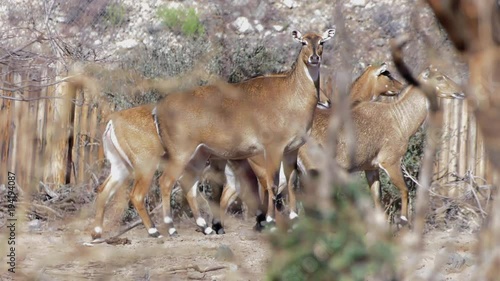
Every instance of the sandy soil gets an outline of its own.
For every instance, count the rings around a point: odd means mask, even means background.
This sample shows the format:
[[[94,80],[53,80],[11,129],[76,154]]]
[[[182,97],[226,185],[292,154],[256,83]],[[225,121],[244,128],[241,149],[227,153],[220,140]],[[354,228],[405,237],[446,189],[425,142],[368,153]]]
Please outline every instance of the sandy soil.
[[[90,240],[88,229],[90,219],[72,219],[68,221],[44,222],[34,228],[25,223],[17,237],[17,270],[15,274],[6,273],[5,261],[0,267],[2,271],[1,280],[189,280],[263,280],[267,262],[270,256],[269,246],[265,234],[257,233],[252,230],[254,220],[246,219],[228,218],[226,234],[206,236],[196,230],[195,224],[188,219],[176,224],[180,235],[175,238],[167,237],[158,239],[148,238],[142,225],[121,236],[130,239],[131,243],[124,245],[97,244],[92,247],[82,245]],[[474,233],[433,230],[425,235],[425,252],[422,259],[416,267],[416,274],[410,280],[428,280],[431,276],[436,280],[469,280],[474,268],[474,258],[473,249],[476,239]],[[235,256],[229,258],[225,255],[220,255],[227,246]],[[402,253],[402,262],[407,261],[410,255]],[[168,233],[160,225],[159,230],[163,233]],[[0,241],[4,241],[4,235]]]
[[[265,235],[252,231],[253,221],[230,218],[227,225],[227,234],[206,236],[196,230],[194,222],[182,221],[176,225],[180,235],[178,238],[166,237],[158,239],[149,238],[144,228],[140,226],[121,236],[129,238],[132,244],[120,245],[97,244],[92,247],[84,246],[82,242],[90,242],[90,237],[87,231],[81,226],[88,221],[55,222],[45,225],[36,230],[20,234],[15,240],[19,247],[17,251],[17,272],[13,274],[6,273],[3,261],[1,280],[147,280],[185,280],[189,279],[200,280],[263,280],[266,262],[270,256]],[[235,256],[221,254],[227,246]],[[160,232],[167,233],[166,229],[159,227]]]

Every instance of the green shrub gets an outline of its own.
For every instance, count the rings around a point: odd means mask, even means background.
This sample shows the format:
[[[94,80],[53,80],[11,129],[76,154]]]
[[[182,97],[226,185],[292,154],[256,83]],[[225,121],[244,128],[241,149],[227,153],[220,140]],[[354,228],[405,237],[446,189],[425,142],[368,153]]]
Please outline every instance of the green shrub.
[[[106,11],[105,12],[104,17],[108,25],[115,27],[121,26],[126,20],[126,9],[123,4],[119,3],[112,3],[106,7]]]
[[[203,35],[205,33],[205,29],[198,16],[194,8],[183,9],[183,8],[176,9],[174,8],[160,7],[157,12],[157,15],[168,28],[172,29],[172,31],[184,34],[185,36],[192,37],[199,35]]]
[[[395,260],[396,252],[395,245],[389,233],[380,234],[375,243],[367,243],[365,237],[367,230],[363,212],[358,206],[363,205],[362,200],[371,200],[366,192],[362,192],[363,188],[358,183],[336,188],[332,198],[333,211],[324,215],[320,213],[316,206],[305,206],[306,216],[302,217],[295,229],[289,233],[271,233],[272,258],[267,277],[268,280],[364,280],[368,277],[384,277],[384,280],[392,280],[396,274]]]

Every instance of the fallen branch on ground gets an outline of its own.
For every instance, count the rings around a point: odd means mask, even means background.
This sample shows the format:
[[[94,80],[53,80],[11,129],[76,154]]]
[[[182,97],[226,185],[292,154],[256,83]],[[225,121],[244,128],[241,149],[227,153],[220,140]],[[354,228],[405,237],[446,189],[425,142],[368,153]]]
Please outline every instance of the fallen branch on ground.
[[[217,266],[202,268],[201,269],[199,265],[185,265],[187,266],[182,266],[174,267],[168,270],[166,273],[170,274],[174,274],[183,272],[187,272],[189,269],[193,269],[198,272],[203,273],[219,270],[227,268],[227,266]]]

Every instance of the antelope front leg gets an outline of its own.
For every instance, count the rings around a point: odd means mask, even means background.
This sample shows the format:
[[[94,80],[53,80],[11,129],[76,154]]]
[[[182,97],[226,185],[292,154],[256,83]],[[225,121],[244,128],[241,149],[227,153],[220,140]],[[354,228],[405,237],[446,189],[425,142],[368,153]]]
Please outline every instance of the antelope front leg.
[[[289,202],[289,206],[290,210],[289,219],[292,220],[297,219],[298,215],[295,190],[294,185],[295,179],[298,175],[298,167],[297,162],[298,150],[294,150],[285,154],[284,157],[283,166],[287,184],[288,190]]]
[[[263,154],[248,159],[248,162],[257,177],[260,184],[262,185],[263,189],[267,191],[268,196],[266,220],[266,224],[271,225],[275,225],[275,196],[273,187],[274,183],[274,177],[279,168],[280,163],[280,159],[279,155],[274,155],[268,152],[265,158]],[[262,228],[261,216],[257,216],[257,222],[256,229],[259,230]],[[271,150],[274,151],[283,151],[281,150]]]
[[[183,174],[179,180],[179,183],[185,195],[194,217],[198,226],[203,232],[205,234],[210,234],[214,233],[213,229],[209,227],[205,219],[201,215],[198,204],[197,199],[198,181],[201,175],[202,170],[205,166],[206,161],[210,155],[201,151],[197,152],[186,168]]]
[[[202,177],[202,185],[204,186],[209,185],[211,192],[211,196],[207,199],[209,203],[213,216],[212,223],[212,228],[216,234],[225,234],[224,225],[224,221],[225,209],[222,207],[224,198],[224,194],[228,180],[225,173],[227,161],[226,159],[210,158],[210,164],[203,170]],[[214,206],[220,206],[218,208]]]

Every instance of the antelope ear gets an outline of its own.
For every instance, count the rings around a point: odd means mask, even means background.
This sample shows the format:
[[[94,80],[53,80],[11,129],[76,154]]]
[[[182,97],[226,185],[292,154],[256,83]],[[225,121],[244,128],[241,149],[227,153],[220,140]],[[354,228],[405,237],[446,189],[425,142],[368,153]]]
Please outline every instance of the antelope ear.
[[[335,28],[334,28],[326,30],[323,34],[322,37],[322,38],[320,42],[321,43],[322,43],[329,40],[335,36],[336,30]]]
[[[376,72],[376,76],[380,76],[383,73],[389,70],[387,70],[387,65],[385,62],[381,64],[379,68],[378,68]]]
[[[303,43],[303,40],[301,32],[297,30],[293,30],[292,33],[292,35],[293,39],[301,43]]]

